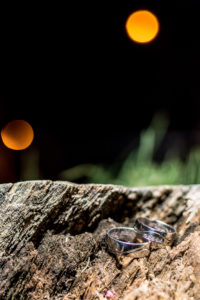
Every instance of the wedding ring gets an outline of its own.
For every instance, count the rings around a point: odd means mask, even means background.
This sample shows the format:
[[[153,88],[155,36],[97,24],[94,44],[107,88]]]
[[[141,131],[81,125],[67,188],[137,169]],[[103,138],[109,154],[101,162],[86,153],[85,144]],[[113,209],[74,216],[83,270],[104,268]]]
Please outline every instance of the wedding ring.
[[[132,227],[116,227],[108,230],[106,234],[106,240],[108,248],[108,249],[111,253],[118,254],[126,254],[135,252],[141,250],[145,248],[148,248],[148,245],[152,242],[162,243],[164,241],[163,240],[162,236],[154,231],[149,231],[151,230],[140,232],[136,229]]]
[[[137,218],[135,222],[135,227],[140,233],[140,231],[151,232],[155,232],[162,236],[164,245],[165,244],[169,244],[173,243],[173,242],[176,237],[176,233],[175,229],[171,226],[163,222],[158,220],[154,220],[142,217],[139,218]]]

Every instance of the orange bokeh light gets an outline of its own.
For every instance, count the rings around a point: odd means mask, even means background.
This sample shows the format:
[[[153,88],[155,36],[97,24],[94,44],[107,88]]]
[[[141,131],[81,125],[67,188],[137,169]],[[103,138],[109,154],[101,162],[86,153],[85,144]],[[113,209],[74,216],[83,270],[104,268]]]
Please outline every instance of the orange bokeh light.
[[[1,130],[1,134],[2,140],[6,147],[7,147],[13,150],[21,150],[25,149],[30,146],[32,142],[34,137],[34,133],[32,128],[30,124],[27,122],[23,120],[14,120],[10,122]]]
[[[157,35],[159,31],[159,22],[157,18],[154,14],[147,10],[140,10],[131,14],[128,18],[125,26],[128,36],[134,41],[140,43],[147,43],[153,40]]]

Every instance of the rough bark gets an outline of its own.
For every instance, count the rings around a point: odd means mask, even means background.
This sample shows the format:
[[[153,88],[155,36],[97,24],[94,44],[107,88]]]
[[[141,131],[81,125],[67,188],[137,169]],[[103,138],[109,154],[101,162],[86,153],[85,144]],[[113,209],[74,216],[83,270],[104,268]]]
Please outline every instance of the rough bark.
[[[167,186],[135,188],[107,185],[79,185],[66,182],[38,181],[29,181],[12,184],[6,184],[0,185],[0,299],[93,299],[106,299],[106,292],[111,291],[116,299],[153,299],[200,299],[200,186]],[[123,257],[116,257],[107,252],[104,241],[105,232],[108,228],[122,224],[131,226],[137,216],[144,216],[161,220],[174,225],[178,233],[177,239],[172,247],[163,245],[151,249],[144,253],[139,253],[137,258],[131,254]]]

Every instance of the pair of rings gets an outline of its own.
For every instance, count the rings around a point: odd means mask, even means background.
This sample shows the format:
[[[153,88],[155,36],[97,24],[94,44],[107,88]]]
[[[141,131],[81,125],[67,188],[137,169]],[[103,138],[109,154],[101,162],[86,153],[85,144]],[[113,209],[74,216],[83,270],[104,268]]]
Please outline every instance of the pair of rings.
[[[134,227],[117,227],[109,229],[106,233],[106,241],[108,248],[109,252],[116,254],[127,254],[138,251],[144,248],[153,242],[158,243],[163,243],[166,245],[171,245],[176,237],[176,233],[175,229],[171,226],[161,221],[141,217],[136,219]]]

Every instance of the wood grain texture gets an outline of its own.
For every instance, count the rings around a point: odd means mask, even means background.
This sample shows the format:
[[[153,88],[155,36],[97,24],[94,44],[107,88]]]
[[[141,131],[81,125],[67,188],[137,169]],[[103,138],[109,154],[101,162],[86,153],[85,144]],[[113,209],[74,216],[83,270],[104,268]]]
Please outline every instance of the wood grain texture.
[[[106,299],[106,291],[112,291],[116,299],[200,299],[200,185],[186,186],[165,186],[137,188],[108,185],[79,185],[68,182],[36,181],[26,181],[13,184],[9,183],[0,185],[0,299]],[[137,258],[132,255],[117,257],[108,253],[104,240],[106,229],[118,225],[132,226],[136,217],[143,216],[161,220],[175,226],[178,233],[177,239],[172,247],[162,245],[151,249],[145,254],[140,253]]]

